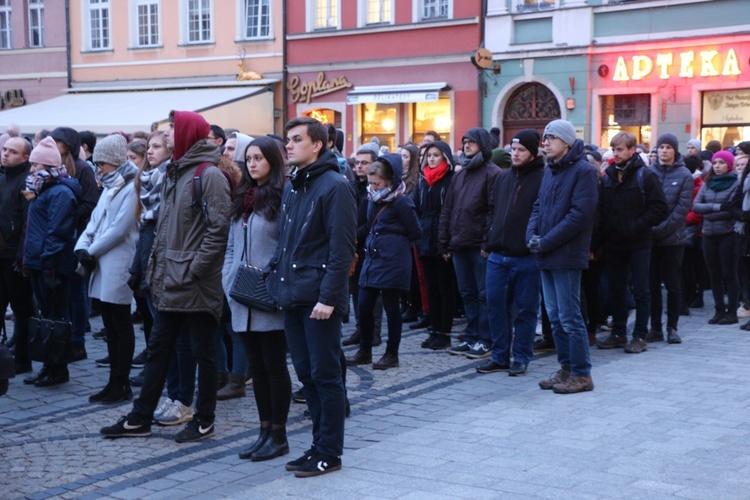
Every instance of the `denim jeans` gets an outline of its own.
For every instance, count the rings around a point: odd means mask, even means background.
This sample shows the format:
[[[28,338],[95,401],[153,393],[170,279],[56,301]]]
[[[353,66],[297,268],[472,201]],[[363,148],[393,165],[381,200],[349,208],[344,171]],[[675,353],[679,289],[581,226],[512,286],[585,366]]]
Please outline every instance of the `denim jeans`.
[[[650,284],[651,306],[651,329],[662,330],[662,315],[663,305],[661,287],[662,281],[667,291],[667,326],[676,329],[682,304],[682,289],[681,270],[684,251],[684,245],[676,245],[672,246],[654,246],[651,250],[650,274],[649,278]]]
[[[131,415],[136,422],[150,422],[157,406],[166,380],[170,360],[173,354],[178,337],[185,329],[189,338],[193,356],[199,367],[198,384],[198,396],[196,406],[196,416],[200,422],[213,422],[215,417],[217,378],[214,339],[212,333],[216,327],[216,322],[210,313],[181,313],[157,311],[148,348],[149,354],[144,370],[144,380],[140,395],[134,403]]]
[[[629,281],[632,285],[632,292],[635,303],[636,316],[633,337],[643,339],[647,336],[650,310],[649,267],[651,248],[642,249],[623,252],[608,250],[606,254],[607,271],[609,280],[609,285],[613,323],[612,334],[622,336],[627,336],[627,322],[629,310],[629,306],[627,298]]]
[[[171,358],[166,380],[167,396],[174,401],[179,401],[186,406],[191,406],[193,402],[195,389],[196,371],[197,364],[193,356],[190,340],[190,336],[186,328],[179,333]]]
[[[491,338],[487,313],[486,288],[486,260],[481,255],[480,250],[466,250],[453,252],[453,260],[459,292],[464,302],[464,309],[467,321],[465,336],[466,341],[470,343],[481,341],[487,346],[491,346]]]
[[[558,360],[561,365],[569,366],[573,376],[586,376],[590,374],[591,366],[587,330],[581,313],[580,296],[581,270],[577,269],[541,270],[542,286],[545,304],[552,328],[553,335],[558,355]]]
[[[343,452],[346,396],[342,376],[340,339],[342,315],[335,312],[326,320],[311,319],[312,306],[292,308],[284,311],[284,321],[288,347],[298,379],[302,383],[313,425],[313,447],[320,453],[330,456],[340,456]]]
[[[514,361],[527,364],[533,359],[533,348],[539,304],[540,273],[534,256],[518,257],[510,257],[495,253],[491,253],[487,261],[486,287],[489,323],[492,337],[492,360],[499,364],[509,364],[511,351]],[[515,319],[511,318],[514,304],[516,309]]]

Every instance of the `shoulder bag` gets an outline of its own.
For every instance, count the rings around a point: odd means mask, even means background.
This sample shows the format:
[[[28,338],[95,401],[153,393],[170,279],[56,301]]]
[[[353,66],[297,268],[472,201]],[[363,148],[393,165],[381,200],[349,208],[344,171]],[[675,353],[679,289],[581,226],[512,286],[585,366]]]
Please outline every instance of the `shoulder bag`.
[[[280,309],[268,292],[262,269],[250,265],[250,261],[247,240],[247,229],[248,223],[243,223],[244,241],[244,245],[242,257],[244,261],[243,265],[238,268],[236,277],[229,293],[230,297],[239,303],[256,310],[268,312],[278,311]]]

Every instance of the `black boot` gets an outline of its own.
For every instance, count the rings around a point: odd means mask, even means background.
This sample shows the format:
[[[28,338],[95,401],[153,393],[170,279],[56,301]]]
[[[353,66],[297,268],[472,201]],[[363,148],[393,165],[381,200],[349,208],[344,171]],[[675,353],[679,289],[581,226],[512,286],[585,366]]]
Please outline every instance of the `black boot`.
[[[361,337],[359,331],[355,331],[349,338],[345,339],[342,343],[343,346],[358,345],[360,342]]]
[[[37,375],[33,375],[24,379],[23,383],[27,385],[33,385],[39,380],[46,378],[50,371],[50,368],[46,365],[44,365]]]
[[[49,387],[58,385],[69,382],[69,373],[67,365],[59,367],[51,368],[46,376],[37,380],[34,384],[37,387]]]
[[[104,388],[100,391],[88,397],[88,401],[91,403],[100,402],[108,395],[112,388],[113,384],[111,379]]]
[[[409,329],[419,329],[426,328],[431,325],[430,317],[428,313],[422,313],[418,319],[416,323],[409,324]]]
[[[286,436],[286,431],[284,427],[280,429],[271,429],[269,437],[261,447],[250,457],[251,461],[266,461],[289,453],[289,448]]]
[[[270,427],[261,427],[257,440],[247,449],[239,453],[239,459],[251,459],[252,454],[259,450],[266,442],[268,440],[270,433]]]
[[[133,400],[133,395],[132,390],[128,382],[118,381],[120,382],[113,383],[113,385],[109,392],[101,399],[101,404],[113,404]]]

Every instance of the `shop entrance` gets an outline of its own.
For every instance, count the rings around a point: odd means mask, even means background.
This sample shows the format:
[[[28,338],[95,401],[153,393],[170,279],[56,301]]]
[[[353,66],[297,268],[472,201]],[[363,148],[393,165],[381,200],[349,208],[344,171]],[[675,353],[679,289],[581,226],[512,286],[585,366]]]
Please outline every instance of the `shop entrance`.
[[[538,131],[541,135],[545,127],[550,121],[562,118],[559,104],[553,93],[544,85],[537,83],[527,83],[515,90],[506,104],[503,117],[503,141],[501,146],[507,145],[516,133],[524,129],[533,129]]]

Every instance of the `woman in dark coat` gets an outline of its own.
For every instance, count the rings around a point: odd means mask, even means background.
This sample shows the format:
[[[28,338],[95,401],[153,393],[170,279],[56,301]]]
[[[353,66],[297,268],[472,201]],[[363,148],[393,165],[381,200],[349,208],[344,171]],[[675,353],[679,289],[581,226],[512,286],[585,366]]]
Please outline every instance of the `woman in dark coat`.
[[[365,246],[365,258],[360,276],[359,308],[361,337],[360,348],[352,358],[347,359],[347,366],[372,363],[373,307],[378,296],[381,292],[388,323],[388,340],[385,355],[373,364],[373,368],[382,370],[398,366],[398,350],[401,338],[402,322],[399,301],[402,292],[410,289],[411,263],[411,244],[422,236],[422,231],[411,200],[405,193],[405,185],[402,179],[402,160],[399,154],[386,154],[373,163],[368,170],[369,192],[368,220],[369,230]]]

